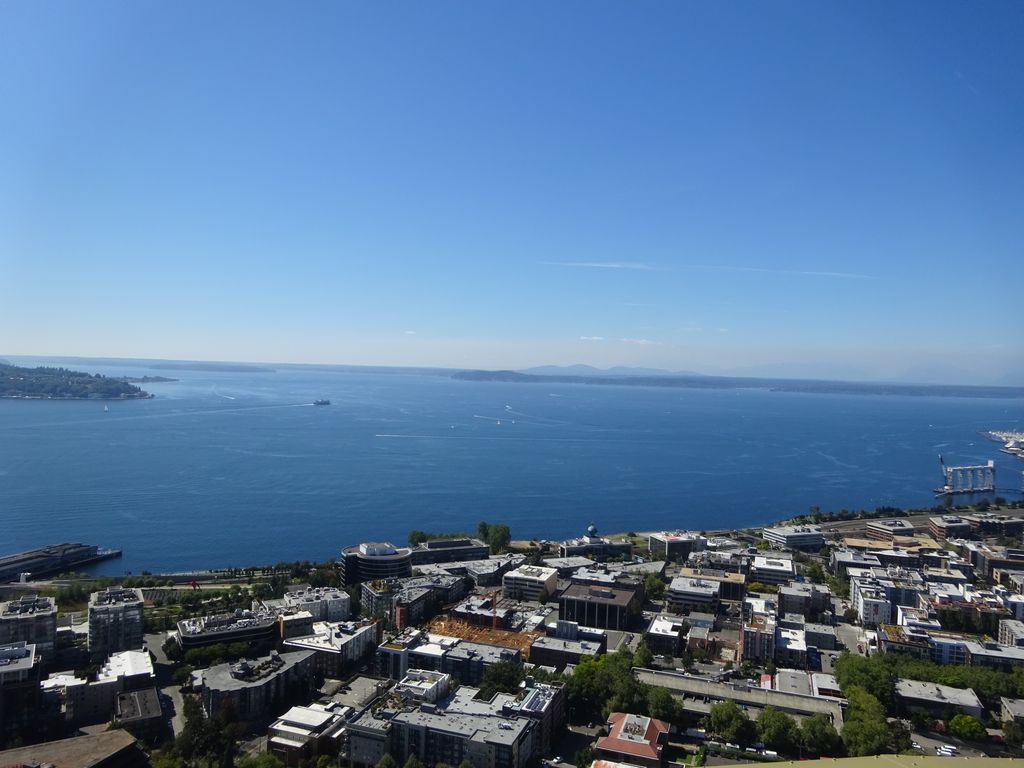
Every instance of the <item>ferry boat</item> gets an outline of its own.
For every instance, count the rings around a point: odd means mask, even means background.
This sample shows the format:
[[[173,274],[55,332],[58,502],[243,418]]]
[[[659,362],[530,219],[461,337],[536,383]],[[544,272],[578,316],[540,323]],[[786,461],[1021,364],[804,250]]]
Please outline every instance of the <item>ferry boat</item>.
[[[330,399],[318,399],[313,402],[313,405],[318,406],[323,406],[330,405]]]

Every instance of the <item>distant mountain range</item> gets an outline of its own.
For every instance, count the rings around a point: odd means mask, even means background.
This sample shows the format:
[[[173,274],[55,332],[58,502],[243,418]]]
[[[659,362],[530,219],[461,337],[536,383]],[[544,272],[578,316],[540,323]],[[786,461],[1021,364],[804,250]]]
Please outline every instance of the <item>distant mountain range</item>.
[[[664,369],[617,366],[604,369],[582,364],[564,366],[549,365],[520,369],[522,373],[534,375],[563,375],[586,376],[701,376],[702,374],[689,371],[672,371]]]
[[[572,379],[600,379],[602,383],[636,383],[640,379],[650,379],[662,386],[673,386],[662,380],[686,379],[689,386],[718,387],[727,381],[743,382],[740,386],[762,386],[773,389],[789,389],[798,381],[802,392],[815,382],[822,387],[840,385],[846,388],[869,388],[876,391],[893,387],[1002,388],[1009,390],[1024,388],[1024,367],[1003,372],[967,369],[943,364],[919,365],[889,376],[881,377],[851,364],[821,362],[817,363],[781,362],[730,368],[713,373],[646,367],[617,366],[602,368],[584,364],[535,366],[516,370],[484,373],[516,374],[550,381],[557,376]],[[294,368],[342,372],[449,376],[461,369],[443,367],[241,362],[219,361],[183,361],[167,359],[20,356],[10,356],[22,365],[59,365],[138,367],[161,370],[260,373],[272,373],[279,369]],[[0,364],[11,364],[12,360],[0,359]]]
[[[666,374],[656,375],[589,375],[555,374],[541,375],[516,371],[467,370],[454,373],[451,377],[457,380],[484,382],[505,382],[530,384],[560,383],[611,386],[640,386],[666,388],[723,389],[760,389],[781,392],[831,394],[882,395],[993,398],[1024,398],[1024,387],[1000,386],[940,385],[891,382],[854,382],[796,379]]]
[[[519,373],[542,376],[629,377],[705,377],[713,379],[755,379],[784,381],[861,383],[881,386],[889,385],[985,386],[1008,387],[1024,387],[1024,370],[993,377],[986,376],[981,372],[946,365],[921,365],[910,368],[898,375],[880,377],[855,366],[838,363],[769,363],[732,368],[711,374],[687,370],[674,371],[656,368],[616,366],[604,369],[582,364],[561,366],[549,365],[518,369]]]

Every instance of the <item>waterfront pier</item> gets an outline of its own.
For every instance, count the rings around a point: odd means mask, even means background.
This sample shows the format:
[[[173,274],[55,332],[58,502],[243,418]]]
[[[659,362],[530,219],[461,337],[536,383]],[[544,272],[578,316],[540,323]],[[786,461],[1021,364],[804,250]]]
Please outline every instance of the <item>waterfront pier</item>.
[[[961,466],[946,466],[940,456],[940,463],[942,467],[944,483],[941,488],[936,489],[936,494],[947,495],[995,491],[995,462],[991,459],[984,465]]]

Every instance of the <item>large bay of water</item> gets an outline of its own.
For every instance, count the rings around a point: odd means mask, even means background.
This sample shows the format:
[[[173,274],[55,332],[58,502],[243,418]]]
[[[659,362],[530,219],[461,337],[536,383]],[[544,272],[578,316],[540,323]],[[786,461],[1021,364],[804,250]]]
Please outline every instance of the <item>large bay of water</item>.
[[[812,504],[827,510],[933,505],[941,452],[950,464],[997,460],[1000,487],[1019,491],[1024,463],[1000,452],[999,445],[978,435],[988,429],[1024,429],[1024,400],[779,393],[761,390],[712,390],[456,381],[442,376],[346,372],[285,366],[274,372],[153,371],[181,381],[146,385],[155,400],[110,403],[107,413],[100,402],[0,400],[0,553],[63,541],[77,541],[124,548],[124,559],[99,565],[100,572],[161,571],[332,558],[342,546],[369,540],[404,542],[409,530],[474,530],[480,520],[507,522],[516,538],[579,535],[591,521],[607,532],[684,527],[697,529],[753,525],[807,511]],[[143,375],[144,369],[89,368],[113,375]],[[330,398],[331,406],[310,406],[316,398]]]

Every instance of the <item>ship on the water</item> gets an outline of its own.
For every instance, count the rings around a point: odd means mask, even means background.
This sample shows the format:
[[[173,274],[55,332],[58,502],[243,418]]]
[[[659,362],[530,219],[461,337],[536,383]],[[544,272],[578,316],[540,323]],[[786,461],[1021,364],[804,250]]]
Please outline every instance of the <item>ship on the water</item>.
[[[0,583],[16,580],[23,574],[27,573],[34,577],[49,575],[62,572],[81,565],[120,557],[123,552],[119,549],[104,549],[97,546],[78,543],[62,543],[0,557]]]
[[[313,402],[313,405],[319,406],[323,406],[330,405],[330,399],[318,399]]]

